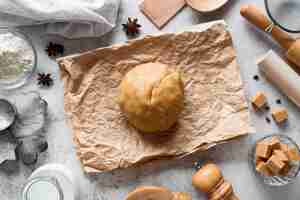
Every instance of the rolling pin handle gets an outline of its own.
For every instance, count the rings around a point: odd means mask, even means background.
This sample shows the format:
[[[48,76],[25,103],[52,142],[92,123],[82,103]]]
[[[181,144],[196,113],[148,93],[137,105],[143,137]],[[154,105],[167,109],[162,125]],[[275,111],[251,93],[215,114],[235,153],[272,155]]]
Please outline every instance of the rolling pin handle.
[[[246,4],[242,6],[240,10],[240,14],[250,22],[261,30],[271,34],[274,39],[285,49],[289,49],[291,45],[295,42],[295,39],[275,25],[275,24],[268,19],[256,5],[250,4]]]

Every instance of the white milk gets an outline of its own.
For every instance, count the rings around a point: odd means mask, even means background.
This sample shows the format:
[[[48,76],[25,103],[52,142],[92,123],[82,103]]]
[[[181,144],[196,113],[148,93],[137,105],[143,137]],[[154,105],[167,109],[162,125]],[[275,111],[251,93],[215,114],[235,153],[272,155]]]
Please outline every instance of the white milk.
[[[79,196],[79,186],[78,182],[75,177],[69,169],[64,166],[60,164],[48,164],[39,168],[35,171],[32,174],[29,178],[27,183],[24,188],[22,194],[22,200],[42,200],[40,199],[47,200],[78,200]]]

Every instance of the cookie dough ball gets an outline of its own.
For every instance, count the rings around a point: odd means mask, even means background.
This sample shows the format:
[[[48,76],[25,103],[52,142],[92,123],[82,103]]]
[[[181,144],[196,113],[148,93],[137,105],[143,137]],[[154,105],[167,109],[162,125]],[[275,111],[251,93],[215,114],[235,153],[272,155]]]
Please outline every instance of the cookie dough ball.
[[[176,122],[179,115],[183,108],[184,94],[183,84],[181,78],[180,73],[161,63],[145,63],[134,68],[126,74],[120,85],[120,92],[118,100],[121,109],[126,115],[130,123],[142,132],[155,132],[167,130]]]
[[[142,187],[139,187],[134,190],[127,195],[126,200],[173,200],[174,195],[173,194],[170,190],[167,189],[162,187],[150,186],[146,186]]]

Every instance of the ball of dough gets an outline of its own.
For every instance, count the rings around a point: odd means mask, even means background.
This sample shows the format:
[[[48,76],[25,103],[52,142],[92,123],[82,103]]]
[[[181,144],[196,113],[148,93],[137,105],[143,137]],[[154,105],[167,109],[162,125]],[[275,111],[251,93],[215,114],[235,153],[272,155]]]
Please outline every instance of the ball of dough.
[[[120,85],[120,92],[118,100],[121,109],[127,117],[130,123],[142,132],[155,132],[167,130],[177,121],[179,115],[183,108],[184,94],[183,84],[181,78],[180,73],[161,63],[145,63],[134,68],[126,74]]]
[[[200,190],[200,191],[208,193],[209,192],[221,181],[222,181],[223,177],[221,172],[218,166],[214,164],[207,164],[202,167],[194,174],[192,178],[192,182],[193,186]]]
[[[127,195],[126,200],[173,200],[173,196],[174,197],[172,192],[166,188],[153,186],[142,186],[144,187],[139,187],[134,190]]]

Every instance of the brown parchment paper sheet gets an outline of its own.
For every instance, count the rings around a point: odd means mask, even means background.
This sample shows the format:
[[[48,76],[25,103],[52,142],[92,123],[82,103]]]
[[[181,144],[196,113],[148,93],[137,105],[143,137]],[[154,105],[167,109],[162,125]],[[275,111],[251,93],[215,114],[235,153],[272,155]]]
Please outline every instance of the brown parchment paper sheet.
[[[85,172],[90,173],[107,171],[119,168],[124,168],[155,159],[161,159],[182,157],[199,150],[206,150],[209,146],[252,132],[247,104],[244,97],[243,87],[230,34],[223,23],[215,23],[200,31],[195,30],[178,33],[168,33],[155,36],[147,36],[141,39],[133,40],[128,43],[94,50],[86,53],[65,57],[58,60],[65,86],[64,91],[64,101],[66,113],[73,130],[77,154],[83,166]],[[116,103],[116,97],[118,93],[118,86],[126,72],[138,65],[147,62],[160,62],[180,70],[182,74],[185,87],[185,107],[177,124],[163,136],[142,135],[129,124]]]

